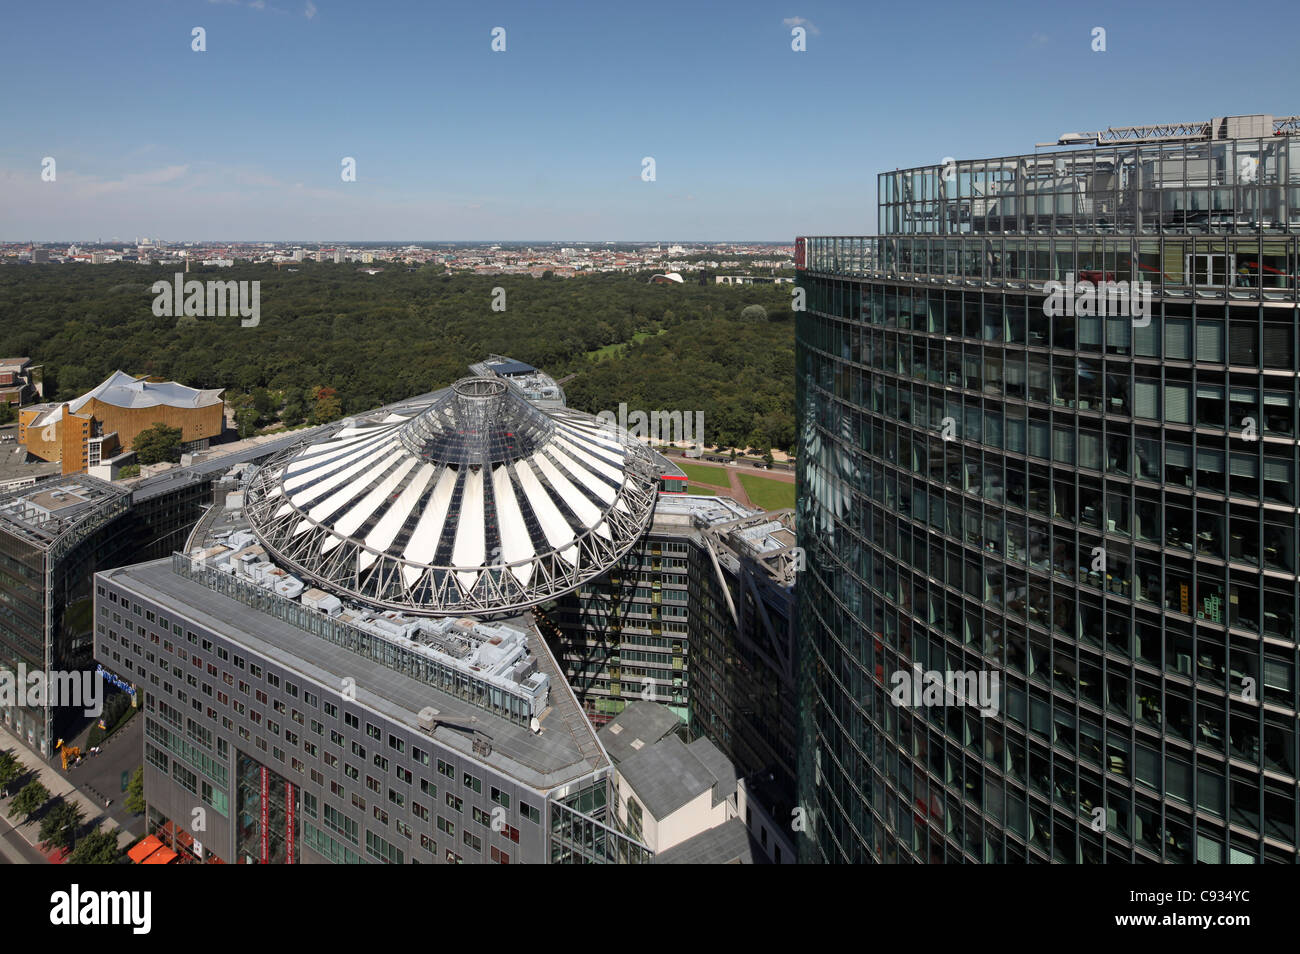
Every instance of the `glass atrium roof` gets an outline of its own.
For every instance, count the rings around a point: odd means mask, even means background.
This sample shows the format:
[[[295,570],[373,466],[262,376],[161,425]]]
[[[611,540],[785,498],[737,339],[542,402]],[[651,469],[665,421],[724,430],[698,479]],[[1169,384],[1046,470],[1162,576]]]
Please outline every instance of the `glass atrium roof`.
[[[592,416],[562,408],[536,408],[499,378],[473,377],[460,380],[414,416],[393,416],[382,422],[346,426],[321,442],[291,449],[270,460],[251,480],[244,507],[254,531],[277,562],[328,590],[345,593],[373,605],[429,615],[482,615],[516,611],[552,598],[605,571],[633,545],[650,521],[656,499],[657,473],[651,453],[638,442],[624,438]]]

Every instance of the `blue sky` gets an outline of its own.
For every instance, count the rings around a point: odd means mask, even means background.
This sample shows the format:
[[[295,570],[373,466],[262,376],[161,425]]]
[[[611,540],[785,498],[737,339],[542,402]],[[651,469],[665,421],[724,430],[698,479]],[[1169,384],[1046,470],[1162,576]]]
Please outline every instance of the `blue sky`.
[[[1300,113],[1300,6],[1291,0],[1088,3],[1026,2],[613,2],[399,2],[395,0],[138,0],[54,3],[8,1],[0,50],[7,83],[0,118],[0,240],[113,238],[316,240],[789,240],[794,235],[874,232],[875,175],[880,171],[942,160],[1028,151],[1062,132],[1254,112]],[[807,28],[807,52],[791,51],[792,24]],[[1106,28],[1107,52],[1091,51],[1091,30]],[[41,182],[41,160],[55,157],[57,181]],[[206,29],[206,53],[190,50],[193,27]],[[356,158],[357,182],[342,182],[344,156]],[[506,29],[506,52],[491,52],[491,30]],[[640,178],[644,156],[655,157],[656,181]]]

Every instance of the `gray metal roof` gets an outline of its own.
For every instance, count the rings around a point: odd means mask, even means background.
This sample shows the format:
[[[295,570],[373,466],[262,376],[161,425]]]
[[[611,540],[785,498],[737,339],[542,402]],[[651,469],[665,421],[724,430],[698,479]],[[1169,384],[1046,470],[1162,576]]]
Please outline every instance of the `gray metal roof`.
[[[725,799],[735,794],[737,790],[737,777],[734,765],[728,757],[723,753],[707,738],[701,737],[688,744],[687,749],[706,766],[717,781],[714,790],[713,804],[716,805]]]
[[[93,389],[69,403],[72,413],[79,413],[82,407],[92,398],[123,408],[140,408],[160,406],[168,406],[180,408],[200,408],[222,403],[221,399],[222,389],[199,390],[174,382],[149,382],[134,377],[118,370]]]
[[[621,713],[599,730],[598,735],[610,757],[616,764],[633,755],[644,747],[654,745],[682,724],[680,719],[667,707],[657,703],[642,701],[633,701],[628,704]]]
[[[663,820],[702,794],[711,790],[720,783],[710,768],[702,761],[675,735],[668,735],[656,744],[648,745],[617,764],[618,771],[650,814],[657,820]]]
[[[769,863],[759,848],[741,819],[734,818],[722,824],[706,830],[655,856],[653,864],[738,864]]]
[[[357,703],[424,734],[541,792],[580,778],[608,764],[592,730],[581,714],[570,692],[552,692],[551,705],[540,717],[542,731],[537,733],[327,641],[171,571],[171,560],[160,560],[106,572],[102,574],[145,598],[170,606],[167,615],[191,621],[230,638],[254,653],[325,687],[338,687],[343,676],[355,679]],[[439,720],[477,729],[490,737],[491,753],[474,753],[471,735],[441,725],[430,734],[419,727],[419,713],[430,706],[438,710]],[[534,635],[529,641],[530,649],[553,675],[557,669],[542,640]]]

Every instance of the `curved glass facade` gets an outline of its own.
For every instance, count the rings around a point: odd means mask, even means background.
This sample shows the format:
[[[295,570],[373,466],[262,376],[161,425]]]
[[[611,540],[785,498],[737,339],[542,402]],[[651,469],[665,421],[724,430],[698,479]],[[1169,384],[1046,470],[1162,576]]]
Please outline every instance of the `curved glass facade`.
[[[809,238],[800,284],[808,297],[797,326],[799,537],[808,559],[801,583],[803,758],[800,801],[809,815],[804,860],[839,862],[1296,862],[1297,439],[1296,250],[1293,237],[1205,240],[1185,237],[1189,219],[1182,215],[1153,238],[1040,234],[928,237]],[[1147,279],[1147,313],[1098,315],[1052,306],[1053,280],[1076,293],[1087,283]],[[992,681],[996,702],[901,695],[917,671]],[[897,184],[912,173],[893,173],[881,192],[890,223],[901,222]],[[1269,181],[1288,181],[1289,140],[1270,150]],[[1096,150],[1069,152],[1069,168],[1093,169]],[[1275,227],[1288,230],[1287,203],[1281,199]],[[959,165],[987,169],[1013,160]]]

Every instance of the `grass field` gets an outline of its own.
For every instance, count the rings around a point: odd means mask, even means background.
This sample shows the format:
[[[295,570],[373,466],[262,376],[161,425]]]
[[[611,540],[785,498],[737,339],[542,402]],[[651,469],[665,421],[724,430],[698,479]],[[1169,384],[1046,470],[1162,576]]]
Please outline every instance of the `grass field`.
[[[793,508],[795,504],[795,484],[773,480],[755,475],[742,473],[740,480],[752,502],[757,506],[767,510]]]
[[[673,462],[679,466],[687,476],[691,482],[699,481],[725,487],[729,486],[729,481],[726,468],[721,466],[710,466],[683,462],[680,458],[672,458]]]
[[[588,358],[595,361],[600,361],[618,354],[625,350],[628,344],[627,342],[620,342],[605,346],[599,349],[587,353]],[[664,329],[659,329],[654,332],[637,332],[633,335],[632,342],[638,342],[663,333]]]

